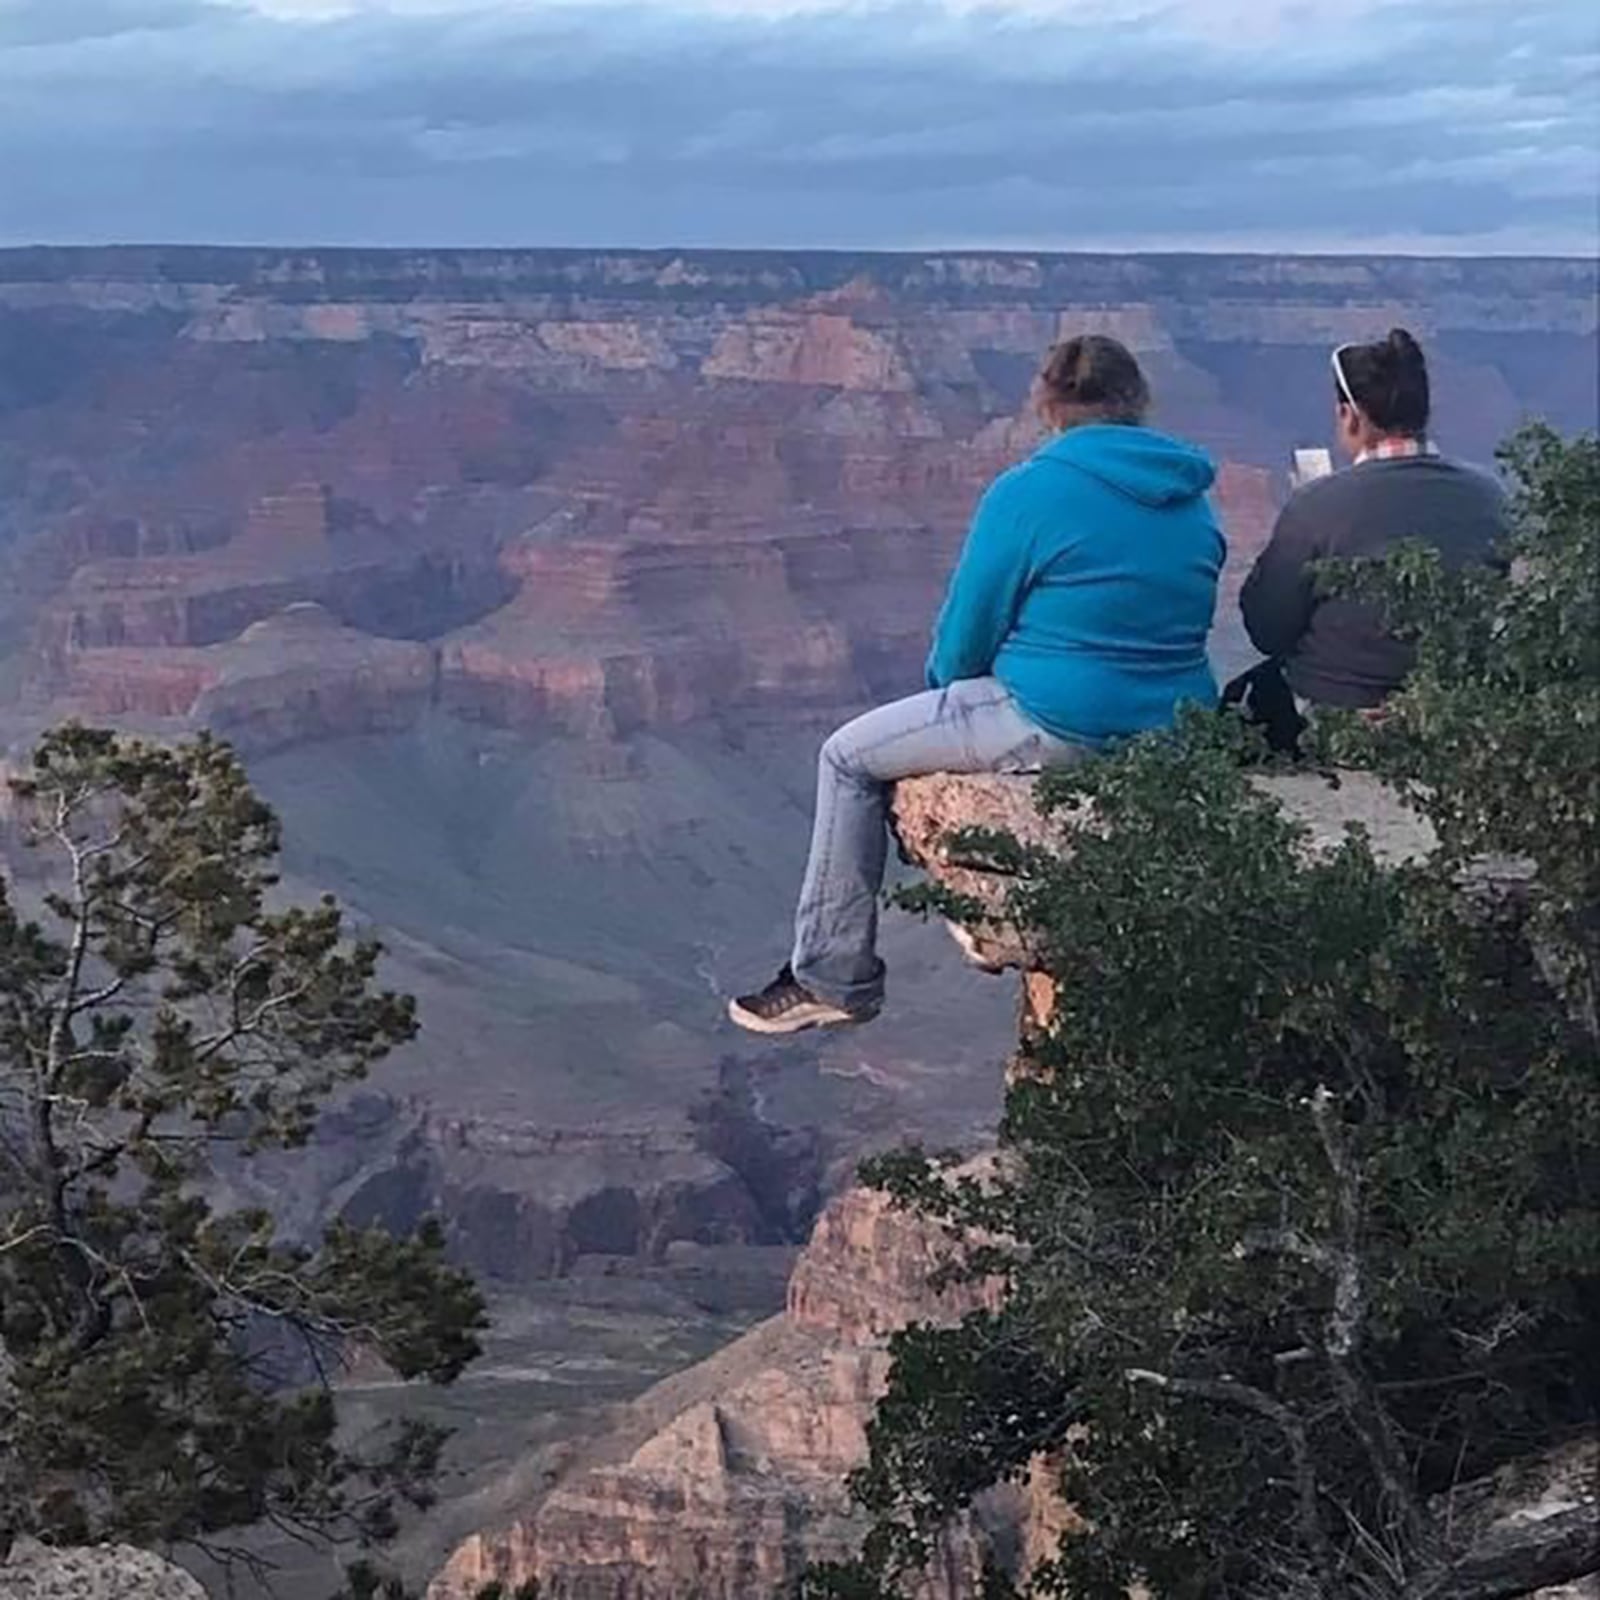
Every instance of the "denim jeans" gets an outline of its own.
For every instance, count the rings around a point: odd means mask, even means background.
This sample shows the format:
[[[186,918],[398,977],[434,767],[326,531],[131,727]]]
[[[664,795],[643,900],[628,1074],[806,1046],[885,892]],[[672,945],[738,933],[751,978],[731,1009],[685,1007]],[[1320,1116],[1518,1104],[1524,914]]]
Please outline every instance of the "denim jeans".
[[[821,750],[813,841],[798,909],[792,967],[797,980],[819,998],[851,1010],[872,1010],[882,1002],[885,969],[876,951],[879,900],[886,868],[888,811],[892,785],[899,780],[932,773],[1025,772],[1075,762],[1093,753],[1091,747],[1059,739],[1028,720],[999,681],[988,678],[960,681],[945,690],[927,692],[872,710],[834,733]]]

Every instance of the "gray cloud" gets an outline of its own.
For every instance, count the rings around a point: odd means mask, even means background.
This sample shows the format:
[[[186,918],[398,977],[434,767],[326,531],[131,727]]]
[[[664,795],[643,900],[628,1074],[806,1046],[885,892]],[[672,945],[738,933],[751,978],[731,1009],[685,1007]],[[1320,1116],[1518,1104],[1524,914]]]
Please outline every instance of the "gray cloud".
[[[720,15],[602,4],[410,14],[373,10],[312,22],[195,0],[11,0],[0,28],[0,240],[799,246],[1242,247],[1592,249],[1595,235],[1597,48],[1569,0],[1375,0],[1363,15],[1303,16],[1261,44],[1192,32],[1193,5],[1140,20],[942,11],[926,1],[784,17]]]
[[[60,6],[25,0],[0,12],[0,51],[10,52],[32,47],[69,45],[187,26],[203,19],[207,11],[188,0],[72,0]]]

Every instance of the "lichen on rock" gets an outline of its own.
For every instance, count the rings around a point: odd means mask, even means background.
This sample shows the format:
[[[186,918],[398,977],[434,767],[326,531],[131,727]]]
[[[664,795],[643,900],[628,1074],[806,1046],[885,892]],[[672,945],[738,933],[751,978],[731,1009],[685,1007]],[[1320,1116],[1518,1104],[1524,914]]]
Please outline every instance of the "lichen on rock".
[[[152,1553],[122,1544],[69,1548],[51,1548],[30,1540],[19,1540],[0,1570],[0,1600],[206,1600],[205,1590],[195,1577]]]

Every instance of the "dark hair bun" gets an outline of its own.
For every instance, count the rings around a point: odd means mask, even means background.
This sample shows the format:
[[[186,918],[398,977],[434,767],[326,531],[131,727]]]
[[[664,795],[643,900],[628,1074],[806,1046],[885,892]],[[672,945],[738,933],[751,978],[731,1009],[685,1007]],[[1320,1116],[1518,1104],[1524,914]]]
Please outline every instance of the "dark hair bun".
[[[1340,366],[1357,406],[1374,427],[1391,434],[1419,436],[1425,432],[1430,415],[1431,401],[1427,364],[1421,346],[1407,329],[1395,326],[1382,342],[1345,347]]]
[[[1423,353],[1418,343],[1409,331],[1399,326],[1390,330],[1387,340],[1387,350],[1400,363],[1409,365],[1414,364],[1420,365],[1424,363]]]

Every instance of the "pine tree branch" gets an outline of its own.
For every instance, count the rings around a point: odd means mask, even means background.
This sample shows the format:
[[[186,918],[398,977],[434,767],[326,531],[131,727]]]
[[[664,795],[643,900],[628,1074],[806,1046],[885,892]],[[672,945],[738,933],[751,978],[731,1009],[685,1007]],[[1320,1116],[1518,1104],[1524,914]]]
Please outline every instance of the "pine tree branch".
[[[247,1311],[333,1343],[362,1340],[378,1346],[382,1341],[381,1329],[370,1323],[317,1311],[309,1302],[304,1281],[291,1272],[275,1269],[257,1272],[241,1280],[226,1273],[215,1273],[190,1250],[182,1250],[179,1257],[214,1296]],[[273,1286],[288,1293],[278,1296],[269,1293]]]

